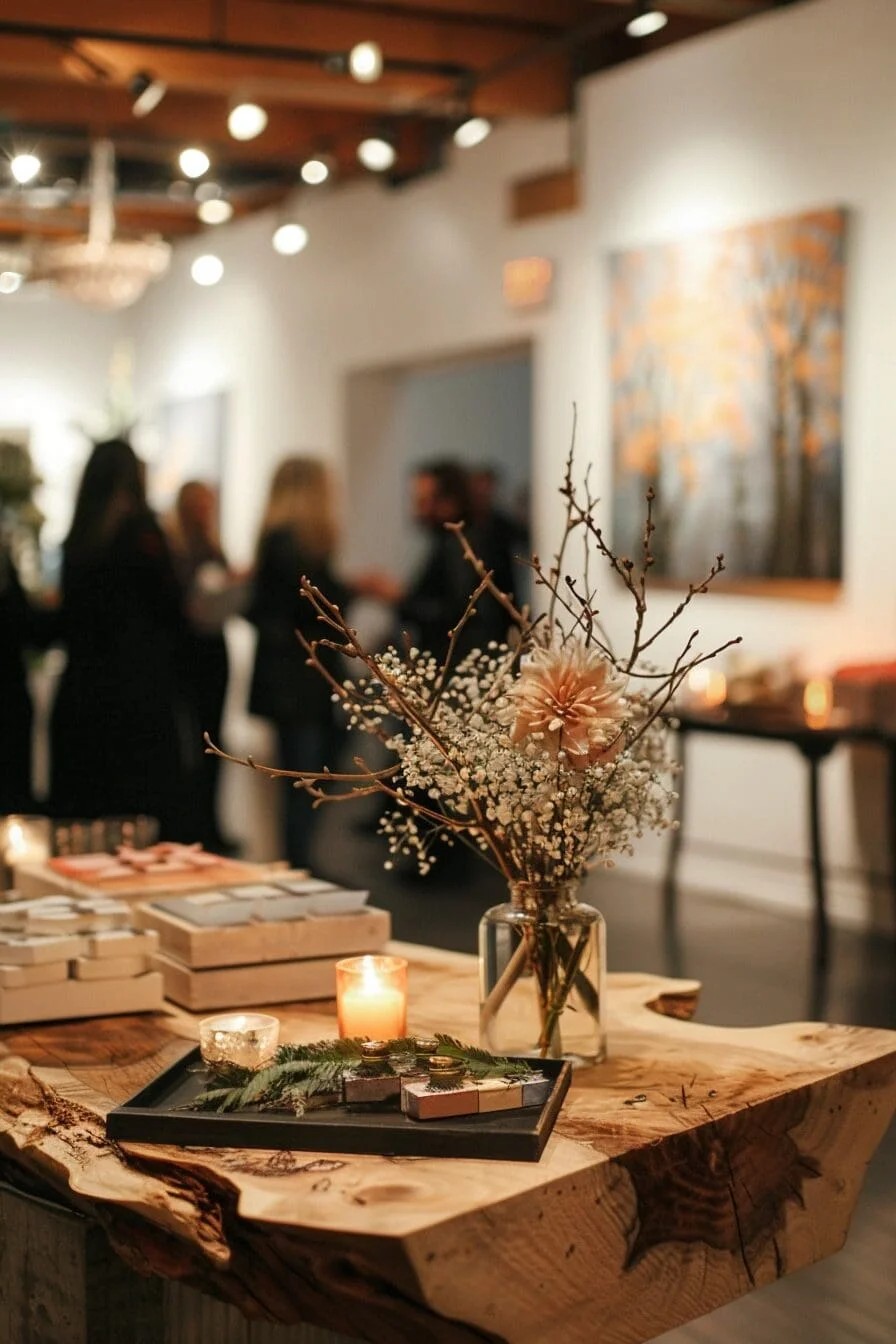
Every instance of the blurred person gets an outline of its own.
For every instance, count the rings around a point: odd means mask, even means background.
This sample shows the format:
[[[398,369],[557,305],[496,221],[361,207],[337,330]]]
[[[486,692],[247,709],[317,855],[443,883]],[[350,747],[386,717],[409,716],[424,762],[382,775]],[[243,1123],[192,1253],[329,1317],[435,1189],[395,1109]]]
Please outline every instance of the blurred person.
[[[495,578],[501,588],[518,596],[521,586],[521,567],[518,560],[527,561],[530,556],[528,527],[520,518],[500,507],[497,501],[499,481],[498,472],[492,465],[470,469],[468,477],[471,506],[471,539],[487,564],[495,569]]]
[[[328,683],[308,662],[296,632],[310,640],[323,633],[310,602],[300,596],[299,581],[304,575],[340,607],[351,597],[351,590],[337,578],[332,565],[337,536],[332,481],[326,464],[310,456],[294,456],[282,461],[273,476],[259,534],[253,587],[247,617],[257,627],[258,635],[248,711],[272,722],[277,732],[280,768],[315,770],[332,763],[340,737]],[[311,799],[300,789],[288,788],[285,801],[284,849],[291,867],[308,867],[316,818]]]
[[[464,557],[457,537],[444,526],[448,523],[465,522],[467,537],[489,569],[494,569],[495,582],[505,591],[511,584],[509,556],[477,533],[468,474],[458,463],[446,459],[418,465],[411,474],[411,511],[414,521],[428,533],[428,549],[420,567],[405,591],[396,593],[397,613],[416,644],[442,660],[447,654],[451,630],[463,614],[477,580],[473,568]],[[482,597],[459,638],[456,657],[461,657],[473,647],[484,647],[492,640],[506,639],[508,620],[498,603],[489,596]]]
[[[32,811],[31,762],[33,710],[27,683],[26,655],[28,648],[39,643],[35,612],[22,586],[10,549],[0,536],[0,814]]]
[[[183,778],[179,735],[177,659],[183,626],[181,592],[166,539],[146,500],[143,466],[126,440],[114,439],[96,444],[87,462],[79,486],[71,526],[63,546],[60,623],[67,658],[51,720],[51,800],[56,816],[96,817],[144,812],[157,818],[164,838],[193,839]]]
[[[204,752],[203,734],[208,733],[215,742],[219,742],[229,677],[229,661],[224,629],[227,618],[239,614],[248,599],[246,578],[230,568],[219,539],[217,520],[218,501],[216,491],[206,483],[192,479],[180,488],[168,530],[176,569],[185,597],[187,617],[182,648],[181,679],[188,724],[186,745],[188,766],[196,792],[195,804],[199,826],[198,835],[205,847],[217,853],[232,853],[236,845],[222,834],[218,819],[219,757]]]

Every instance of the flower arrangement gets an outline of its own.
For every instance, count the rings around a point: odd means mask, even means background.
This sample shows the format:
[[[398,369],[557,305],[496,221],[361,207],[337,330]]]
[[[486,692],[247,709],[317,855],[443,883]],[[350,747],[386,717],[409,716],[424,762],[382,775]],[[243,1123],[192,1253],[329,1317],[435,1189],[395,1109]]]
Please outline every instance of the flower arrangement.
[[[730,640],[706,653],[694,650],[699,631],[691,633],[670,666],[663,671],[645,659],[656,642],[725,568],[722,555],[657,628],[647,631],[647,588],[651,556],[653,491],[648,492],[642,556],[636,561],[614,554],[594,519],[595,501],[586,482],[581,492],[573,485],[571,451],[561,489],[567,513],[561,546],[546,570],[536,555],[529,561],[537,587],[548,593],[547,609],[535,616],[498,589],[466,538],[463,524],[451,524],[476,580],[443,662],[415,647],[368,652],[338,606],[304,577],[299,587],[321,621],[322,636],[305,643],[309,663],[328,681],[351,726],[380,739],[395,760],[384,768],[372,768],[358,755],[354,771],[285,771],[247,759],[238,761],[273,778],[288,778],[322,804],[383,793],[395,805],[381,823],[392,856],[412,854],[425,874],[435,861],[438,841],[464,842],[497,867],[510,882],[577,882],[591,865],[631,851],[633,841],[647,829],[665,827],[669,797],[668,710],[676,692],[692,670],[740,640]],[[625,652],[616,652],[603,628],[589,571],[593,553],[603,558],[624,584],[634,605],[634,635]],[[500,603],[507,616],[508,640],[454,659],[459,635],[486,594]],[[359,665],[367,675],[340,681],[333,675],[329,654],[335,651]],[[569,544],[576,537],[583,543],[582,581],[567,575]],[[209,742],[208,749],[230,761],[234,759]]]
[[[645,830],[666,827],[673,764],[668,751],[668,715],[675,693],[692,670],[738,640],[701,653],[696,649],[697,631],[688,634],[670,665],[659,669],[650,658],[656,644],[724,569],[722,555],[657,626],[647,626],[647,591],[652,561],[653,492],[649,490],[641,552],[636,560],[614,553],[595,519],[596,500],[588,483],[573,483],[574,451],[570,449],[561,490],[566,512],[561,543],[549,566],[530,558],[535,587],[547,600],[535,615],[498,588],[459,524],[449,524],[471,568],[471,593],[442,661],[414,646],[369,652],[338,606],[305,578],[300,589],[317,614],[322,634],[305,643],[309,663],[328,681],[351,726],[380,739],[392,759],[377,769],[358,754],[352,771],[288,771],[241,760],[272,778],[289,778],[321,804],[383,793],[393,805],[380,822],[391,856],[412,855],[423,873],[430,872],[439,842],[464,843],[500,870],[537,926],[516,943],[517,972],[526,971],[537,985],[540,1017],[539,1054],[557,1053],[556,1027],[577,986],[584,1011],[596,1013],[598,990],[585,988],[585,964],[596,956],[588,939],[558,926],[548,937],[542,916],[556,910],[558,890],[573,890],[589,868],[628,851]],[[633,633],[624,650],[614,647],[602,623],[592,568],[601,559],[624,585],[633,605]],[[480,601],[488,598],[499,603],[507,618],[508,640],[456,657],[458,640]],[[360,667],[360,677],[340,681],[330,668],[334,651]],[[497,972],[490,988],[493,1018],[507,988]],[[572,544],[580,544],[579,578],[569,574]]]

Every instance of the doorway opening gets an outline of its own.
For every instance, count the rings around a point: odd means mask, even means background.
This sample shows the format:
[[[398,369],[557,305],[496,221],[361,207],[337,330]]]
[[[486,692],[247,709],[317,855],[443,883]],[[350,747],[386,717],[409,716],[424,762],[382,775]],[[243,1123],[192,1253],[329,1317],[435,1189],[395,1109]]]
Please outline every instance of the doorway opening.
[[[529,341],[471,351],[454,356],[352,372],[348,376],[346,428],[346,542],[343,556],[348,572],[376,568],[404,581],[414,572],[425,543],[409,516],[408,479],[416,466],[449,459],[468,469],[493,468],[496,482],[495,505],[528,527],[532,450],[532,347]]]

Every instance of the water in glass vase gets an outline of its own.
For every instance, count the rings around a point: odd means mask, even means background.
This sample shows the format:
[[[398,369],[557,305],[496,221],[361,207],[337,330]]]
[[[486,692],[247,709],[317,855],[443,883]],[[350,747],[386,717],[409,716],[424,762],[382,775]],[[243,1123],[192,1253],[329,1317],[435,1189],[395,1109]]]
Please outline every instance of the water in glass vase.
[[[512,883],[510,901],[489,909],[481,919],[479,941],[480,983],[480,1036],[482,1045],[494,1054],[568,1059],[589,1064],[603,1059],[606,1052],[604,1012],[605,959],[605,924],[598,910],[576,900],[574,887]]]

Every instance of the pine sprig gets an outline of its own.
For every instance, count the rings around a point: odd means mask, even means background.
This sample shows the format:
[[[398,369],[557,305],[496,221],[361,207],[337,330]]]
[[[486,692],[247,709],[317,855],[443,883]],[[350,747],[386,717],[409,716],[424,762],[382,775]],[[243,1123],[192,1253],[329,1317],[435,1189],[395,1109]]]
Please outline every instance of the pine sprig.
[[[186,1109],[224,1113],[250,1109],[257,1111],[285,1111],[300,1116],[308,1109],[341,1092],[343,1079],[357,1070],[363,1061],[362,1038],[346,1038],[280,1046],[269,1064],[256,1071],[224,1062],[208,1065],[209,1085]],[[495,1056],[478,1047],[466,1044],[447,1034],[436,1034],[437,1053],[457,1060],[472,1081],[497,1078],[518,1080],[532,1076],[533,1070],[525,1063]],[[390,1053],[398,1055],[414,1054],[417,1046],[414,1037],[389,1041]],[[378,1065],[381,1073],[394,1076],[396,1071],[384,1060]],[[440,1085],[435,1079],[430,1085],[437,1090]]]
[[[458,1061],[473,1078],[524,1078],[533,1075],[533,1069],[525,1063],[493,1055],[481,1048],[465,1044],[446,1034],[437,1034],[438,1053]]]

